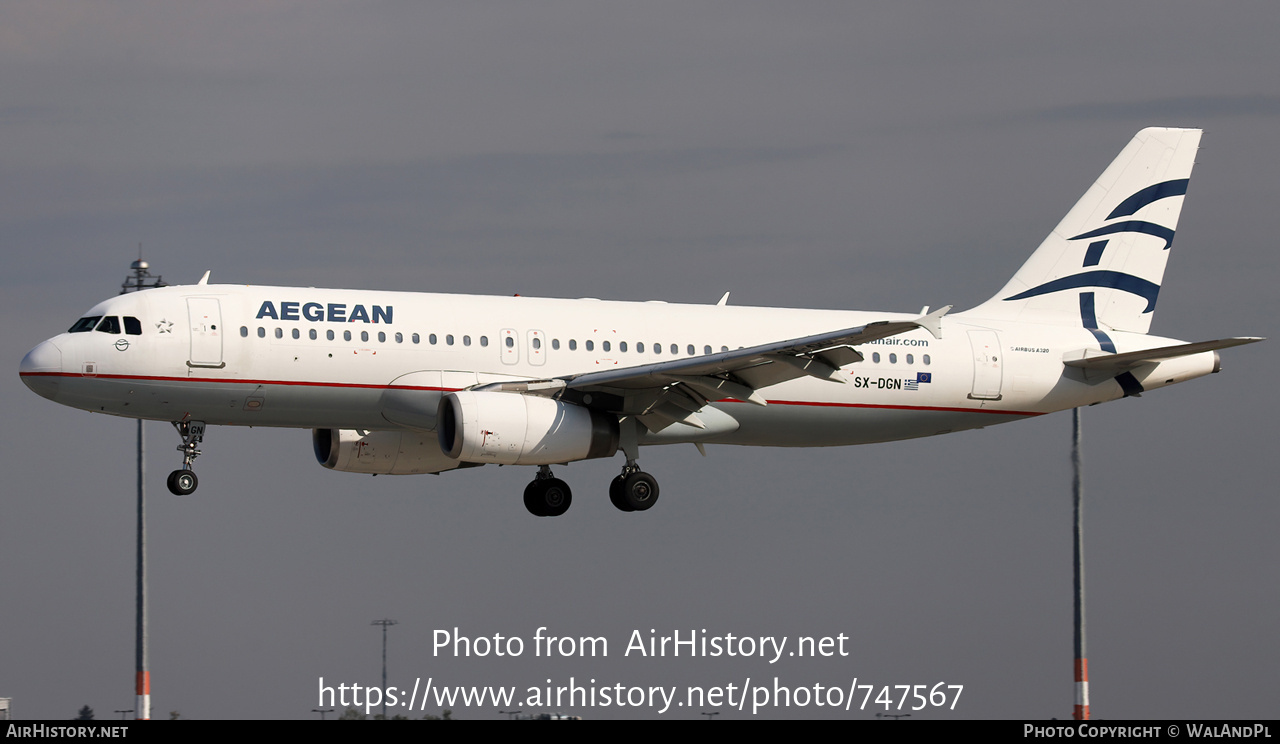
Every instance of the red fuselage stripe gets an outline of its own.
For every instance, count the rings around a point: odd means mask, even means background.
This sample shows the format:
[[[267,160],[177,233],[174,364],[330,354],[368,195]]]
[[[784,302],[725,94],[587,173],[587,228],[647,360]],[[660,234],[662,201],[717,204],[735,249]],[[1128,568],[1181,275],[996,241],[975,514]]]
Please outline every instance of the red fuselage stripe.
[[[29,372],[20,374],[24,377],[31,376],[167,382],[293,386],[340,388],[453,392],[460,389],[442,387],[284,380],[237,379],[121,375],[88,375],[60,372]],[[1031,416],[1044,415],[1044,412],[997,409],[854,403],[817,401],[766,400],[772,405],[854,408],[965,413],[982,413],[1000,415]],[[726,398],[715,402],[739,402],[735,399]]]

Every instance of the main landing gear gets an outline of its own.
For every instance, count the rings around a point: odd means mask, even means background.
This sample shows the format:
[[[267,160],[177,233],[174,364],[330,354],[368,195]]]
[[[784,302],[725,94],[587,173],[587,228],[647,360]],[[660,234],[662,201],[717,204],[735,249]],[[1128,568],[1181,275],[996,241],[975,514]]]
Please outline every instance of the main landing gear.
[[[628,461],[621,474],[613,479],[609,486],[610,501],[618,509],[626,512],[647,510],[656,503],[659,493],[658,483],[654,477],[641,471],[633,459]],[[543,465],[533,481],[528,484],[524,492],[524,505],[532,515],[552,517],[564,514],[572,503],[571,489],[563,480],[553,477],[549,466]]]
[[[527,510],[533,515],[551,517],[562,515],[572,504],[572,495],[570,487],[563,481],[553,476],[549,466],[541,465],[535,479],[527,485],[524,494],[524,503]]]
[[[640,470],[634,460],[629,459],[623,468],[622,473],[611,481],[609,488],[610,501],[615,507],[624,512],[643,511],[652,507],[659,497],[659,485],[654,477]]]
[[[176,448],[183,453],[183,464],[182,469],[173,471],[168,477],[167,486],[173,495],[188,495],[194,492],[198,485],[198,480],[192,469],[192,462],[202,452],[195,446],[204,439],[205,423],[201,421],[180,421],[172,423],[184,442]]]

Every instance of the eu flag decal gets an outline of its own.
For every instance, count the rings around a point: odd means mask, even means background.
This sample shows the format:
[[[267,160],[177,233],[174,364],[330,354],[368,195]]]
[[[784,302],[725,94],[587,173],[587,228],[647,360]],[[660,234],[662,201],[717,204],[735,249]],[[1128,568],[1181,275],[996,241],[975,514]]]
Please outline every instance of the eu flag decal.
[[[909,391],[918,391],[920,383],[931,383],[931,373],[917,373],[916,378],[904,380],[904,390]]]

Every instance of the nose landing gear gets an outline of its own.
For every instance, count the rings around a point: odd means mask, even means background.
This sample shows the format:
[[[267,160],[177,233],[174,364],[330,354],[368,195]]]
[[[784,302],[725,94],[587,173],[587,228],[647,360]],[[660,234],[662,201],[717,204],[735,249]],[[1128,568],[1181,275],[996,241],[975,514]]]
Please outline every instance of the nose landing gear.
[[[195,446],[202,441],[205,429],[205,423],[201,421],[179,421],[171,422],[184,442],[176,448],[183,453],[183,464],[182,469],[173,471],[167,478],[167,488],[175,495],[188,495],[194,492],[198,485],[198,480],[192,469],[193,460],[202,452]]]

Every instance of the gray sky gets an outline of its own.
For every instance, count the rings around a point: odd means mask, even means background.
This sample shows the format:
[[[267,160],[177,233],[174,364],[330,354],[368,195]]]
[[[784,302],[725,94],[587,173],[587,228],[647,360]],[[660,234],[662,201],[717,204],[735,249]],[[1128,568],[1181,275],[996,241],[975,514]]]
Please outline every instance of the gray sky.
[[[61,407],[31,394],[16,376],[21,354],[115,292],[139,246],[168,282],[192,283],[211,268],[213,281],[713,303],[728,289],[735,304],[913,311],[923,305],[971,307],[998,289],[1132,135],[1146,125],[1206,128],[1152,332],[1190,340],[1276,333],[1275,181],[1280,108],[1274,3],[1015,4],[679,3],[308,3],[10,2],[0,7],[0,278],[10,375],[0,394],[8,414],[0,460],[7,485],[0,518],[0,691],[20,718],[68,718],[87,703],[102,717],[133,704],[134,425]],[[486,468],[437,476],[372,478],[328,471],[314,463],[308,431],[211,428],[195,497],[170,497],[163,477],[181,463],[169,424],[147,424],[154,717],[313,717],[318,681],[378,683],[380,634],[370,621],[391,616],[391,684],[559,685],[595,679],[598,685],[828,684],[964,684],[957,710],[918,712],[917,717],[1070,717],[1072,694],[1069,415],[1060,414],[987,430],[877,446],[816,450],[646,448],[640,462],[662,482],[662,501],[647,514],[622,515],[604,497],[621,458],[558,468],[577,496],[564,518],[533,519],[519,501],[533,468]],[[1095,717],[1275,717],[1280,659],[1274,455],[1276,341],[1224,352],[1223,374],[1085,411],[1090,666]],[[848,636],[849,657],[783,661],[623,657],[631,629],[764,636]],[[519,635],[530,650],[520,659],[433,657],[432,630],[459,628],[465,635]],[[606,636],[608,659],[533,659],[531,637],[544,624],[553,634]],[[573,709],[586,717],[658,716],[652,709]],[[767,709],[767,716],[828,716],[829,708]],[[494,717],[489,706],[455,710],[456,717]]]

